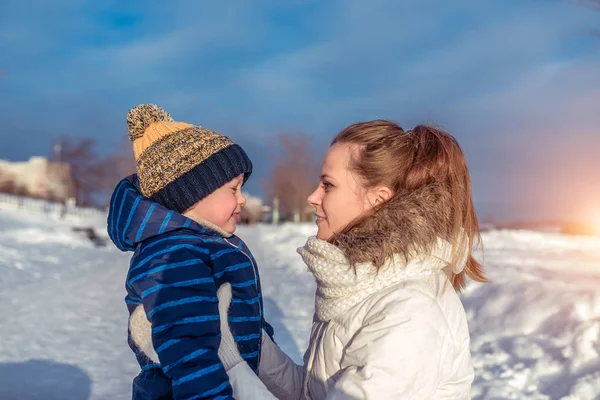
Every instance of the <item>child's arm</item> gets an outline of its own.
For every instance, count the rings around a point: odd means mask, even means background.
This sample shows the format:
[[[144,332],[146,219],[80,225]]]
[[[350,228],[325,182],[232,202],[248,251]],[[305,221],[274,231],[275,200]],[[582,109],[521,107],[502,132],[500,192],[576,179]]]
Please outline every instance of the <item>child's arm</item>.
[[[217,289],[209,267],[202,259],[206,256],[201,248],[187,245],[182,245],[162,250],[154,249],[147,257],[143,257],[143,250],[135,265],[131,266],[128,284],[141,294],[143,304],[146,315],[152,326],[152,342],[164,373],[172,380],[174,399],[178,400],[197,399],[232,399],[232,389],[226,372],[218,356],[220,325],[217,294]]]
[[[219,355],[228,373],[233,390],[234,396],[237,400],[273,399],[288,400],[295,400],[301,397],[304,378],[304,368],[296,364],[273,342],[265,331],[262,332],[262,346],[259,373],[260,378],[253,372],[241,356],[235,343],[227,322],[227,312],[231,299],[231,285],[223,284],[218,291],[222,338],[219,350]]]
[[[219,287],[217,294],[219,301],[219,310],[221,325],[221,341],[218,354],[228,374],[235,399],[240,400],[277,400],[266,387],[241,356],[237,347],[227,321],[228,310],[230,305],[232,296],[231,285],[226,283]]]

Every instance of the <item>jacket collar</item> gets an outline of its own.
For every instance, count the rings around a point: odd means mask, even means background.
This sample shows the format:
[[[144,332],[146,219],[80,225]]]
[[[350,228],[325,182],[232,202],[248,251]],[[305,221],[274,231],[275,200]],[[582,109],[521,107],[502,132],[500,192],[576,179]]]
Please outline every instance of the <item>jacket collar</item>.
[[[341,249],[327,242],[312,236],[303,247],[299,248],[298,252],[315,277],[317,284],[315,311],[318,318],[323,321],[328,321],[345,312],[371,295],[401,281],[417,276],[425,276],[443,272],[450,262],[452,251],[452,244],[438,237],[434,246],[428,251],[415,252],[407,261],[402,255],[397,254],[386,260],[382,266],[378,268],[371,263],[359,263],[352,265]]]
[[[203,227],[209,230],[213,231],[217,233],[224,238],[229,238],[233,235],[232,234],[227,232],[215,224],[203,219],[196,217],[191,216],[187,216],[187,217]]]

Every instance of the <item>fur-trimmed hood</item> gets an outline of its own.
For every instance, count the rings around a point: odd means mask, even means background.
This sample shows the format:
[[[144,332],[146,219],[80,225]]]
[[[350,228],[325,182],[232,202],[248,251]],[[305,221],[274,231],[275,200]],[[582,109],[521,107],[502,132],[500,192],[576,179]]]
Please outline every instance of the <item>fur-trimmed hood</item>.
[[[466,246],[464,234],[452,239],[452,199],[449,191],[441,184],[430,184],[419,189],[405,193],[400,193],[382,205],[376,208],[367,216],[359,221],[346,232],[335,235],[332,239],[332,243],[341,249],[351,264],[370,262],[380,267],[388,258],[394,255],[403,257],[407,262],[417,254],[430,253],[437,242],[438,237],[464,249]],[[453,270],[462,269],[460,265],[455,265]],[[461,254],[460,260],[465,257]]]

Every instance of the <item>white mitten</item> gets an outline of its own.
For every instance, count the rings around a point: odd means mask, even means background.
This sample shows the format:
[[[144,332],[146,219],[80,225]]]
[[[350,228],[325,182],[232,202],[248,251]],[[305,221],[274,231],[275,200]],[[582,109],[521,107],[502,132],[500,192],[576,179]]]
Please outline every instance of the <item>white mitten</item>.
[[[227,373],[232,387],[234,398],[241,400],[277,400],[243,359],[240,354],[228,324],[227,316],[232,297],[232,291],[230,283],[225,283],[219,287],[217,294],[219,301],[220,328],[221,330],[221,341],[218,354]]]
[[[244,362],[244,361],[240,354],[230,329],[228,322],[228,310],[230,306],[232,297],[232,289],[230,283],[225,283],[220,286],[217,292],[217,295],[219,302],[218,306],[219,310],[220,320],[221,340],[218,352],[219,357],[226,371],[228,371],[238,364]]]

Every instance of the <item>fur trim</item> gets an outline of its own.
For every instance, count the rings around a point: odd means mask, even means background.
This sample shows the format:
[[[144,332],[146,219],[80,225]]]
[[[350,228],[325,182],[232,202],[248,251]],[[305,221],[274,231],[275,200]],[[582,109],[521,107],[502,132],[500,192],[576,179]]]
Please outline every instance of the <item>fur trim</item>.
[[[232,234],[227,232],[215,224],[212,223],[206,220],[197,217],[189,216],[185,216],[190,219],[191,219],[200,225],[219,234],[224,238],[228,238],[232,236]]]
[[[452,200],[451,195],[448,190],[439,184],[431,184],[419,189],[397,195],[381,206],[374,209],[370,215],[360,221],[346,232],[335,235],[332,239],[332,243],[341,249],[352,265],[367,262],[380,266],[389,258],[394,255],[402,256],[406,261],[423,252],[430,254],[438,238],[453,242],[450,237],[452,224],[451,216]]]
[[[152,342],[152,327],[150,322],[147,318],[143,306],[139,305],[130,316],[129,321],[129,326],[131,338],[137,347],[149,358],[156,363],[160,363]]]

